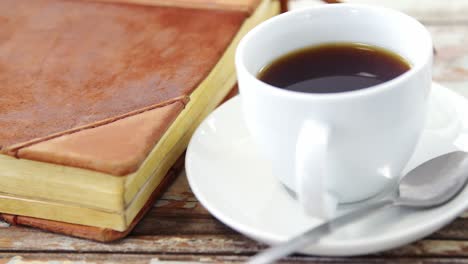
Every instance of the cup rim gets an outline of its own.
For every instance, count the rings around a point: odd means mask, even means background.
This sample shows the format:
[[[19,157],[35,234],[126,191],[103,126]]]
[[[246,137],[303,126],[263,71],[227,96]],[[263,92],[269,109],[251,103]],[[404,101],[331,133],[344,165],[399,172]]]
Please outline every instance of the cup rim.
[[[254,85],[255,89],[266,90],[273,94],[300,100],[323,99],[347,99],[355,97],[369,96],[389,90],[401,83],[406,81],[412,76],[425,69],[428,64],[432,62],[433,52],[433,45],[431,36],[426,27],[414,18],[400,11],[390,8],[361,4],[355,4],[342,3],[338,4],[329,4],[290,11],[273,17],[261,23],[248,32],[241,40],[236,50],[235,61],[237,71],[242,72]],[[325,9],[348,9],[350,8],[382,12],[387,12],[395,16],[399,16],[410,21],[423,32],[424,38],[423,43],[427,43],[426,54],[423,62],[414,65],[406,72],[392,79],[382,83],[357,90],[331,93],[309,93],[287,90],[271,85],[260,80],[246,69],[243,56],[248,42],[255,38],[258,32],[273,23],[287,19],[293,16],[299,16],[306,13],[313,12],[319,12]]]

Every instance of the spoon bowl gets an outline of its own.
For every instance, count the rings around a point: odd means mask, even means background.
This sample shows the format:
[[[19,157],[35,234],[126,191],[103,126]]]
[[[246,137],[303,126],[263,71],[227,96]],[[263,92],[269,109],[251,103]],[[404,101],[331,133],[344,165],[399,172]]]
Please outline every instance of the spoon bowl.
[[[402,178],[399,184],[399,196],[395,201],[395,205],[408,207],[427,208],[439,206],[446,203],[450,200],[463,189],[468,178],[468,154],[461,151],[456,151],[432,159],[422,164],[411,171]]]

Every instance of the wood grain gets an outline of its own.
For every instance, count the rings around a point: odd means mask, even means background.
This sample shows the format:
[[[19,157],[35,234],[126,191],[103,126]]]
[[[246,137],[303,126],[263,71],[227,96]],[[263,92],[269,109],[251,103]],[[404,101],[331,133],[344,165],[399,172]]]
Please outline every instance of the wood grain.
[[[462,95],[468,98],[468,46],[463,44],[468,42],[468,24],[461,24],[453,25],[450,24],[446,25],[437,25],[427,26],[432,35],[435,48],[436,48],[437,52],[434,63],[433,72],[434,79]]]
[[[195,255],[176,255],[154,254],[87,254],[63,253],[57,254],[43,253],[35,254],[23,253],[19,254],[10,253],[0,256],[0,264],[3,264],[2,259],[5,261],[13,261],[9,264],[19,264],[25,262],[31,264],[32,261],[40,261],[33,264],[41,264],[46,263],[53,264],[64,263],[62,261],[73,261],[66,264],[86,264],[91,263],[96,264],[107,263],[134,263],[138,264],[166,263],[193,263],[197,262],[210,263],[240,263],[246,261],[248,256],[221,256],[201,254]],[[467,259],[459,258],[421,258],[417,259],[413,258],[394,258],[390,259],[380,257],[339,258],[326,258],[299,256],[292,256],[278,263],[338,263],[361,264],[390,263],[419,264],[460,263],[468,263]]]
[[[178,235],[174,234],[166,235],[139,235],[133,234],[124,240],[109,244],[99,243],[42,232],[24,228],[11,227],[1,230],[0,247],[0,252],[43,252],[52,253],[56,252],[107,253],[117,252],[129,254],[133,253],[148,254],[203,254],[226,255],[238,254],[243,255],[251,255],[265,248],[265,246],[248,239],[239,234],[190,234]],[[468,240],[451,240],[425,239],[406,246],[370,256],[388,257],[468,257]]]

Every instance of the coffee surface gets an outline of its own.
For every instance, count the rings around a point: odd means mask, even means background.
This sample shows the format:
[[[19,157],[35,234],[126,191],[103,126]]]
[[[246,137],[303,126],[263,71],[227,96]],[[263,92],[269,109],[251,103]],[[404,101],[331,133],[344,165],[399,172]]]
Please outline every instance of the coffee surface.
[[[352,91],[367,88],[390,80],[404,73],[410,69],[410,64],[401,56],[391,51],[379,47],[358,43],[331,43],[313,46],[297,50],[280,57],[265,67],[259,72],[258,77],[261,80],[276,87],[288,90],[309,93],[334,93]]]

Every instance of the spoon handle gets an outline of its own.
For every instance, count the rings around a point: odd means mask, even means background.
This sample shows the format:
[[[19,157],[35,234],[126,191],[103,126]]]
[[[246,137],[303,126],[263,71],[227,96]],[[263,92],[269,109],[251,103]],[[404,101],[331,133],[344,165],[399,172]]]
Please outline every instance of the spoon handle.
[[[304,248],[312,243],[319,241],[321,237],[330,233],[335,229],[346,225],[365,216],[367,216],[381,208],[393,204],[393,200],[382,200],[374,202],[362,206],[348,213],[339,216],[331,220],[314,227],[299,235],[283,243],[280,243],[252,257],[247,263],[252,264],[261,264],[272,263],[299,250]]]

